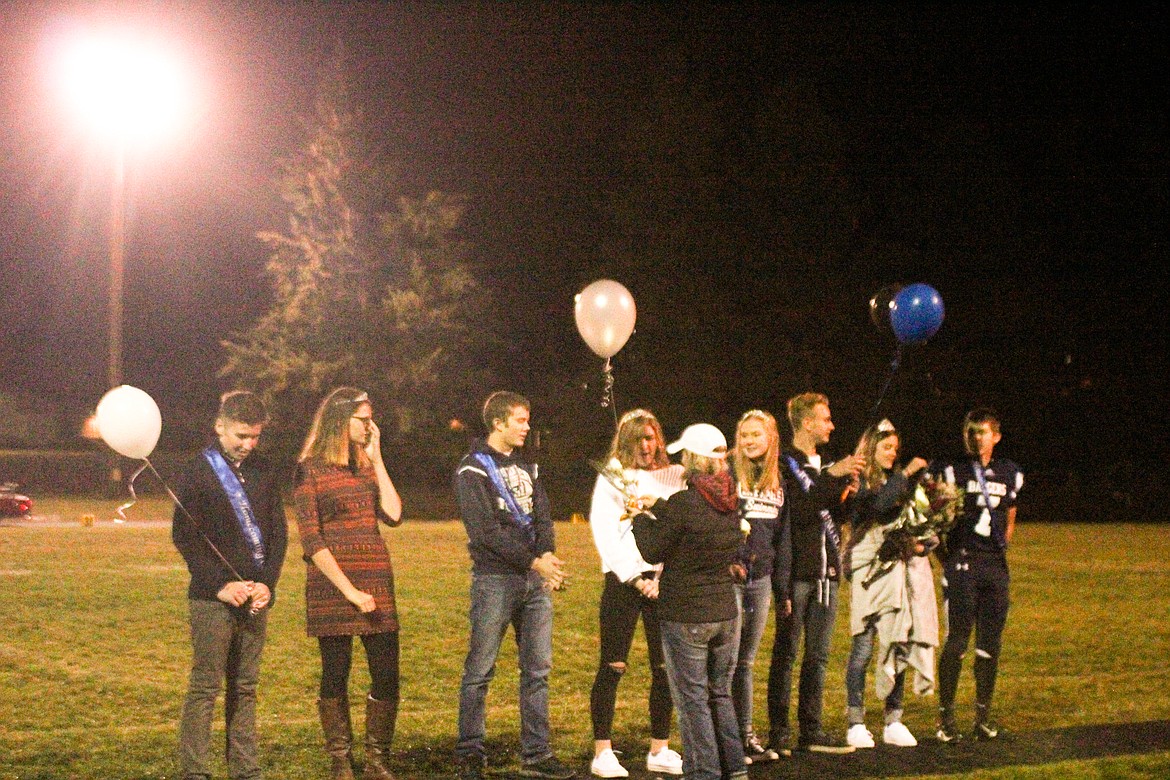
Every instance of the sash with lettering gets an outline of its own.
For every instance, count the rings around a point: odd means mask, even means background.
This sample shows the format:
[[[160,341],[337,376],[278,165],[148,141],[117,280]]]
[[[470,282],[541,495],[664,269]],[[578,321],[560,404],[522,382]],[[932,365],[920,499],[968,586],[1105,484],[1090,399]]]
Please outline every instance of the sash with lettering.
[[[203,453],[224,490],[234,511],[239,527],[247,545],[250,554],[258,569],[262,569],[265,561],[265,550],[261,532],[243,485],[236,473],[216,446],[212,445],[205,449]]]
[[[483,466],[496,491],[504,502],[509,512],[518,526],[525,531],[529,544],[536,543],[536,532],[533,515],[525,514],[521,509],[512,492],[505,483],[497,465],[494,459],[487,453],[478,452],[474,454],[475,459]]]
[[[819,509],[818,514],[821,519],[823,533],[829,544],[824,545],[822,565],[822,577],[818,584],[818,600],[823,603],[827,603],[828,597],[828,589],[827,584],[830,577],[835,576],[839,569],[840,543],[840,536],[830,512],[826,509]],[[792,456],[785,456],[788,466],[801,487],[804,493],[808,494],[813,486],[813,481]]]
[[[979,530],[985,516],[987,520],[988,536],[992,539],[996,546],[1002,549],[1006,547],[1006,538],[1001,530],[992,521],[992,504],[984,468],[978,459],[974,459],[971,464],[984,500],[983,510],[978,521],[973,528],[974,533],[985,535]]]

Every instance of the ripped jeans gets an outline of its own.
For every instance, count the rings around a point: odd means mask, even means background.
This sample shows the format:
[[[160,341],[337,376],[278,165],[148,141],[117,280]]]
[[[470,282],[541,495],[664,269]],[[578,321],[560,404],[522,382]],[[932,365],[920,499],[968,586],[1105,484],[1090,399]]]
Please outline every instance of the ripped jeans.
[[[643,623],[651,672],[651,685],[649,695],[649,714],[652,739],[669,739],[672,711],[671,697],[664,661],[656,601],[646,598],[634,587],[621,583],[614,574],[607,572],[599,608],[600,661],[589,699],[594,740],[610,740],[616,704],[617,689],[631,648],[639,616]],[[646,572],[643,576],[652,577],[654,572]],[[622,664],[622,669],[616,668],[612,664]]]

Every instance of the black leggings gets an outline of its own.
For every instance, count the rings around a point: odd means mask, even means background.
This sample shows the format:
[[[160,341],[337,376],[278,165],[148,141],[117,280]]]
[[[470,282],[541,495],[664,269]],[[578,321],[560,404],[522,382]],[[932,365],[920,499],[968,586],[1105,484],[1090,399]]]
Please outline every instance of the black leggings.
[[[371,679],[370,695],[376,700],[397,702],[399,695],[399,632],[393,631],[374,634],[361,635]],[[348,635],[318,637],[322,666],[319,696],[323,699],[339,698],[347,695],[349,675],[352,661],[353,637]]]
[[[646,598],[634,587],[620,583],[614,574],[607,572],[600,602],[600,662],[591,693],[591,715],[595,740],[611,740],[618,684],[624,671],[610,665],[614,663],[625,663],[631,647],[639,615],[641,615],[646,638],[651,674],[649,709],[652,739],[669,739],[672,705],[661,640],[656,602]],[[651,571],[644,576],[654,576]]]

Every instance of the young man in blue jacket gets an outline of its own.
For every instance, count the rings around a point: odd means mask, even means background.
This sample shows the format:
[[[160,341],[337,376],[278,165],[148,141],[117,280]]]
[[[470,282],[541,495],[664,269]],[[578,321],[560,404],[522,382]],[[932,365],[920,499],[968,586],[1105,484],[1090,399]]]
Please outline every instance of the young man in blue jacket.
[[[778,753],[785,751],[790,737],[789,714],[793,665],[803,637],[803,654],[799,677],[798,750],[828,753],[849,753],[854,749],[824,731],[822,718],[824,681],[837,610],[840,575],[840,523],[831,513],[840,506],[842,494],[863,467],[865,459],[855,453],[834,463],[823,464],[818,448],[827,444],[834,427],[826,395],[809,392],[790,398],[786,408],[793,432],[792,447],[781,453],[779,466],[784,478],[785,509],[791,531],[791,612],[786,615],[777,614],[775,638],[768,681],[768,705],[770,724],[770,747]]]
[[[475,444],[456,469],[454,485],[472,559],[469,647],[460,688],[459,735],[455,751],[460,780],[481,780],[486,772],[485,729],[485,699],[501,643],[509,624],[516,628],[520,669],[521,765],[519,776],[565,780],[576,775],[555,757],[549,745],[548,686],[552,655],[552,591],[564,587],[566,576],[563,562],[554,554],[555,544],[548,499],[540,480],[538,466],[522,459],[517,451],[524,446],[529,429],[530,403],[521,395],[500,390],[487,398],[482,415],[488,436]]]
[[[211,722],[219,691],[225,688],[225,714],[227,738],[227,763],[231,777],[241,780],[260,779],[256,723],[256,689],[269,609],[272,605],[287,546],[287,526],[274,469],[254,451],[269,416],[259,397],[244,390],[223,395],[215,423],[216,440],[189,462],[178,479],[176,494],[183,509],[175,508],[171,535],[191,574],[188,596],[193,654],[190,678],[180,723],[180,759],[182,780],[210,779]]]

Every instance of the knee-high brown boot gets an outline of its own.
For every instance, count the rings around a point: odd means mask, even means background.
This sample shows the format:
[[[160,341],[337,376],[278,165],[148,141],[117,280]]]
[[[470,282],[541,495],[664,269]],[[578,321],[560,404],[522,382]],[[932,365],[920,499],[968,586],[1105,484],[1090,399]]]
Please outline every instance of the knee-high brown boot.
[[[331,780],[354,780],[352,761],[352,731],[348,698],[343,696],[339,698],[318,699],[318,709],[325,740],[325,750],[331,758]]]
[[[381,701],[368,696],[366,702],[366,761],[364,780],[395,780],[388,767],[398,708],[398,701]]]

